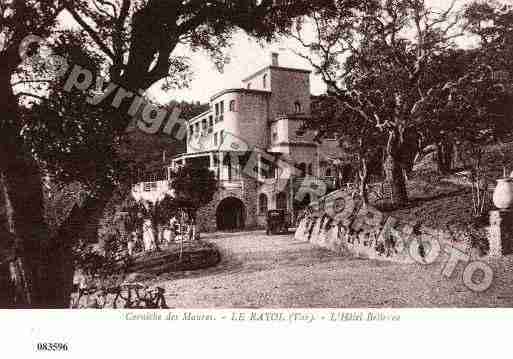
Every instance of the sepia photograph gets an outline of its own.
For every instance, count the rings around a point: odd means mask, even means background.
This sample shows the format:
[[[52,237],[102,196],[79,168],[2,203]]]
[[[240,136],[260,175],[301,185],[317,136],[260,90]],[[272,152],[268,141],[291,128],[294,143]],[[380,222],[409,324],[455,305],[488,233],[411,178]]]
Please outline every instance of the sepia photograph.
[[[7,323],[26,312],[37,316],[58,308],[74,318],[112,316],[124,322],[159,321],[194,323],[198,327],[214,323],[311,325],[355,322],[399,324],[414,310],[469,310],[507,310],[513,308],[513,0],[0,0],[0,318]],[[70,351],[68,341],[31,341],[31,352]]]

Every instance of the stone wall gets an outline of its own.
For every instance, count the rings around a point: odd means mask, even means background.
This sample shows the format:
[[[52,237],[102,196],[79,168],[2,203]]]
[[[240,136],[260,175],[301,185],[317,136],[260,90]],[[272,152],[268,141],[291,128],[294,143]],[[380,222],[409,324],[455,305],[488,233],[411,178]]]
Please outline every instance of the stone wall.
[[[344,191],[337,191],[312,204],[313,210],[303,216],[295,233],[295,239],[301,241],[308,241],[318,246],[344,255],[372,259],[379,259],[397,262],[410,263],[416,262],[431,263],[438,258],[444,245],[451,242],[451,236],[445,232],[422,227],[419,223],[403,222],[391,217],[371,206],[364,206],[360,199]]]
[[[303,71],[293,71],[281,69],[273,69],[271,72],[271,78],[272,94],[270,110],[270,117],[275,118],[283,114],[290,114],[295,112],[294,103],[299,102],[301,106],[301,113],[308,115],[310,115],[311,108],[310,85],[310,74]]]
[[[213,200],[206,205],[200,208],[196,214],[198,231],[203,232],[215,232],[217,224],[216,221],[216,210],[218,205],[220,201],[216,198],[217,196],[217,192]]]
[[[200,232],[215,232],[217,229],[217,221],[216,214],[218,206],[224,199],[232,197],[241,200],[245,207],[246,214],[245,229],[254,229],[258,227],[257,189],[259,185],[258,181],[243,174],[242,185],[238,187],[222,187],[215,193],[214,198],[211,202],[200,208],[197,214],[197,223]]]
[[[243,178],[243,186],[242,201],[246,208],[246,224],[245,229],[254,229],[258,227],[257,219],[258,211],[257,204],[257,195],[259,183],[258,181],[248,176],[244,175]]]
[[[184,249],[181,257],[177,245],[170,250],[164,251],[156,255],[135,258],[134,261],[125,269],[129,273],[150,273],[160,275],[160,274],[178,271],[189,271],[203,269],[215,266],[219,263],[221,256],[217,248],[213,244],[201,241],[194,241],[184,244]]]
[[[239,124],[239,132],[236,133],[251,147],[266,148],[269,144],[269,130],[268,126],[269,112],[269,96],[265,95],[246,93],[241,98],[238,118]]]

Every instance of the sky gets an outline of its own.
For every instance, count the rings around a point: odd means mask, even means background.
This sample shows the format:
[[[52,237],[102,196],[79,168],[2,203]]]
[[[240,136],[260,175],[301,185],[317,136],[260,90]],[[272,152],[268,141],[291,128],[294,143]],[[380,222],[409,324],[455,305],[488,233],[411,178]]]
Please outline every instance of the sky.
[[[279,55],[280,66],[312,70],[309,63],[295,54],[291,49],[300,50],[295,40],[286,40],[269,44],[260,44],[241,31],[236,33],[233,39],[233,46],[226,50],[229,52],[230,62],[224,66],[223,72],[219,72],[208,55],[200,51],[192,53],[186,49],[179,49],[172,54],[189,56],[193,75],[189,88],[178,90],[169,90],[165,92],[161,90],[159,85],[155,85],[148,91],[148,95],[155,101],[161,103],[166,103],[173,100],[199,101],[203,103],[208,102],[212,95],[223,89],[241,87],[241,80],[271,63],[271,53],[276,51]],[[311,93],[315,95],[325,92],[326,87],[320,77],[312,74],[311,79]],[[428,4],[434,8],[443,9],[448,7],[452,0],[427,0]],[[471,0],[457,0],[457,7],[460,7]],[[63,21],[69,25],[73,20],[67,16]]]
[[[233,45],[229,50],[230,62],[224,66],[222,73],[217,69],[207,54],[200,52],[188,54],[185,50],[184,54],[190,57],[193,75],[189,89],[173,90],[167,92],[159,91],[159,86],[153,86],[150,96],[159,102],[165,102],[172,99],[179,100],[207,102],[212,95],[223,89],[241,87],[241,80],[262,68],[271,64],[271,52],[279,52],[279,62],[280,66],[311,70],[309,63],[296,55],[289,49],[294,46],[293,41],[284,41],[266,45],[259,44],[242,32],[238,32],[233,39]],[[325,88],[320,78],[312,76],[312,93],[321,93]]]
[[[211,96],[221,90],[229,88],[236,88],[241,86],[241,80],[271,63],[271,52],[279,53],[280,66],[312,70],[309,63],[295,54],[290,49],[299,49],[295,40],[286,40],[276,43],[265,45],[261,45],[240,31],[233,38],[233,47],[229,49],[230,63],[224,66],[223,73],[219,72],[206,54],[199,52],[191,54],[186,51],[181,53],[190,57],[193,74],[193,78],[189,88],[180,90],[173,90],[166,93],[159,90],[159,86],[155,86],[151,91],[150,95],[155,101],[164,103],[170,100],[179,100],[207,102]],[[320,77],[312,74],[311,79],[311,93],[315,95],[325,92],[326,87]],[[434,8],[445,9],[450,5],[451,0],[428,0],[427,3]],[[457,0],[456,7],[460,7],[470,0]]]

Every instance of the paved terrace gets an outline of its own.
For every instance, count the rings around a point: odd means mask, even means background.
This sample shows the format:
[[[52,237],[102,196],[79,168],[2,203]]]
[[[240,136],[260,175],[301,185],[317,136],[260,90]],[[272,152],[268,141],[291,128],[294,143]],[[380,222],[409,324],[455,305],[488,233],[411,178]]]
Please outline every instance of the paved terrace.
[[[166,288],[168,306],[176,308],[298,308],[321,307],[339,308],[356,307],[513,307],[513,258],[507,258],[494,263],[496,278],[491,288],[485,293],[473,293],[463,285],[461,264],[450,280],[441,275],[441,264],[426,266],[418,264],[408,265],[340,257],[327,251],[315,248],[309,243],[295,242],[292,235],[267,236],[262,232],[219,234],[206,235],[205,239],[216,244],[222,252],[223,260],[217,267],[204,270],[163,275],[156,281]]]

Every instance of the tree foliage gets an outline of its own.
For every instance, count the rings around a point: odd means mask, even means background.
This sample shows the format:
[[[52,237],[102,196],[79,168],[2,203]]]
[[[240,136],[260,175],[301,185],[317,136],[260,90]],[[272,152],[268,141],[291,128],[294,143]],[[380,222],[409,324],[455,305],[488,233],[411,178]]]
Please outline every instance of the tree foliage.
[[[357,170],[358,176],[357,180],[360,188],[360,195],[364,202],[368,202],[367,186],[370,175],[376,173],[379,167],[376,164],[381,162],[383,143],[383,137],[378,128],[369,122],[363,121],[345,106],[334,93],[330,93],[318,97],[312,107],[314,115],[311,121],[305,123],[306,128],[317,131],[317,138],[321,139],[326,137],[337,138],[340,148],[347,153],[356,154],[357,162]]]
[[[295,17],[322,6],[328,1],[309,1],[301,0],[276,3],[270,0],[255,1],[209,1],[111,0],[107,1],[63,0],[26,1],[16,0],[0,4],[0,37],[3,46],[0,50],[0,83],[1,99],[0,134],[0,173],[4,196],[6,230],[16,235],[19,250],[15,265],[18,273],[12,278],[15,295],[6,297],[5,301],[15,306],[42,307],[68,307],[73,271],[72,253],[75,244],[98,220],[118,190],[129,192],[129,185],[123,183],[129,170],[119,148],[131,120],[126,114],[129,103],[123,103],[117,112],[109,109],[114,95],[108,96],[96,110],[83,103],[84,94],[72,93],[68,97],[60,92],[54,78],[36,77],[48,70],[44,61],[22,64],[19,48],[24,38],[31,33],[47,38],[66,53],[69,48],[74,57],[81,49],[86,58],[99,60],[87,64],[94,73],[136,94],[147,90],[160,80],[166,88],[186,85],[188,69],[186,60],[175,55],[177,45],[206,50],[219,66],[226,60],[224,50],[234,29],[239,28],[258,38],[269,39],[277,33],[286,31]],[[42,186],[44,174],[41,164],[66,183],[77,179],[89,189],[85,198],[74,206],[54,234],[50,234],[45,218]],[[56,25],[57,15],[68,12],[79,26],[81,33],[80,41],[58,41],[66,36]],[[37,133],[49,136],[45,141],[38,140]],[[40,100],[33,104],[27,106],[28,98]],[[50,84],[45,88],[40,86],[44,82]],[[19,86],[20,80],[29,87]],[[43,117],[33,117],[38,111]],[[51,94],[53,99],[45,100]]]
[[[334,131],[338,119],[338,132],[363,142],[370,125],[378,131],[371,132],[377,136],[369,141],[383,147],[385,173],[392,190],[392,202],[397,203],[405,202],[407,195],[403,173],[411,168],[415,154],[420,146],[454,139],[452,134],[457,132],[458,136],[475,135],[504,121],[504,93],[494,84],[486,81],[482,82],[485,66],[496,68],[505,67],[507,44],[511,37],[508,31],[508,7],[495,8],[491,5],[483,3],[473,4],[463,11],[456,11],[454,0],[442,11],[430,8],[424,0],[376,0],[357,4],[340,1],[334,10],[314,12],[310,18],[303,18],[298,22],[293,36],[304,48],[298,54],[307,59],[328,85],[328,93],[341,105],[332,107],[338,109],[339,114],[330,126]],[[481,39],[481,49],[460,50],[455,40],[469,32],[474,31]],[[314,39],[307,38],[305,28],[314,28]],[[486,55],[492,48],[497,58],[493,60]],[[355,126],[347,126],[351,117],[356,118]],[[488,70],[489,75],[496,70]],[[462,127],[469,130],[461,132]]]
[[[175,202],[177,207],[186,210],[194,219],[198,209],[212,201],[218,187],[218,183],[215,173],[206,168],[187,165],[177,169],[177,170],[172,176],[171,183],[171,187],[174,191]]]

